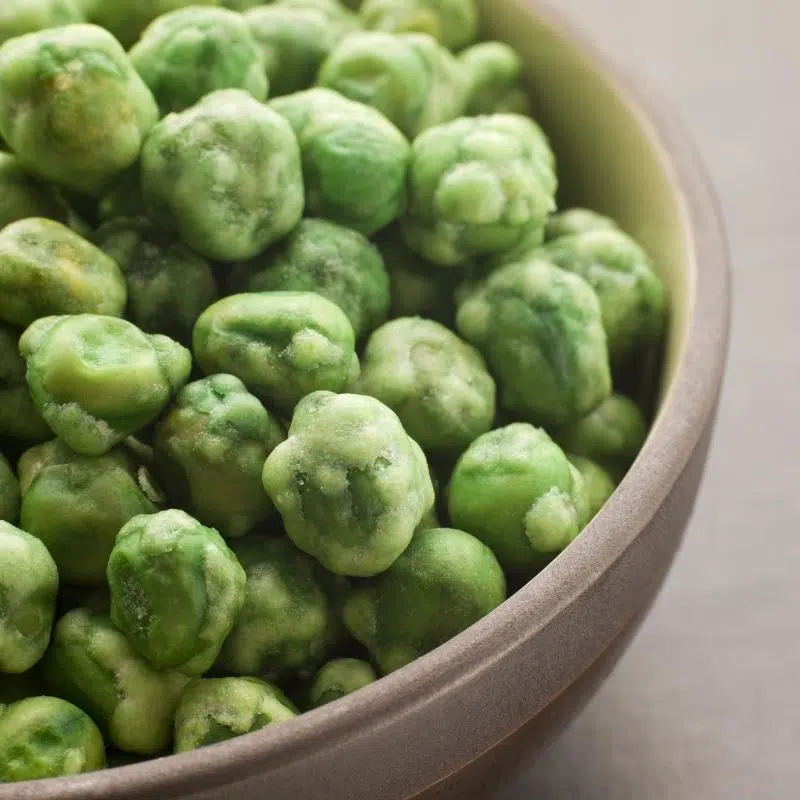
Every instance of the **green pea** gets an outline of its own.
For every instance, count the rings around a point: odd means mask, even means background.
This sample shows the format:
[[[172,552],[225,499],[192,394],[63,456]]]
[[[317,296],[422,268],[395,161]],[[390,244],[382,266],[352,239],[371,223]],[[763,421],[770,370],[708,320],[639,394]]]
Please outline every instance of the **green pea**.
[[[108,562],[107,574],[111,596],[111,617],[115,625],[125,634],[136,651],[158,668],[176,668],[188,675],[198,676],[210,669],[233,626],[244,601],[246,574],[217,531],[205,527],[182,511],[170,510],[151,515],[135,517],[122,528]]]
[[[406,207],[406,179],[411,149],[406,138],[394,125],[375,109],[353,101],[325,88],[315,88],[272,100],[268,105],[288,120],[295,132],[301,148],[308,214],[327,219],[371,236],[399,217]]]
[[[635,354],[659,342],[663,334],[666,316],[666,301],[663,287],[648,256],[638,244],[623,232],[610,229],[594,229],[583,233],[560,237],[547,244],[542,251],[543,256],[560,267],[583,277],[592,287],[599,298],[612,363],[618,365],[628,360]]]
[[[163,114],[184,110],[214,91],[226,89],[242,89],[259,101],[265,101],[268,93],[268,82],[260,54],[243,15],[225,9],[190,6],[161,16],[150,25],[130,52],[132,63],[152,92]]]
[[[454,524],[473,534],[490,547],[506,570],[529,572],[540,568],[574,540],[588,521],[589,509],[582,478],[563,452],[544,431],[524,423],[516,423],[484,435],[475,441],[458,461],[452,475],[448,496],[449,513]]]
[[[229,89],[208,94],[200,103],[182,112],[168,115],[155,126],[144,145],[141,160],[143,194],[150,216],[163,226],[178,233],[190,247],[208,258],[227,262],[251,258],[290,232],[301,218],[304,203],[303,180],[297,141],[290,127],[282,117],[243,90]]]
[[[52,693],[74,703],[87,711],[112,744],[124,752],[153,756],[165,751],[170,744],[175,710],[181,693],[190,679],[177,671],[159,671],[135,653],[123,634],[117,630],[105,614],[77,609],[63,616],[55,626],[52,644],[43,661],[45,682]]]
[[[57,564],[62,580],[69,585],[95,587],[104,585],[107,562],[118,533],[126,522],[137,515],[155,513],[157,507],[149,497],[142,469],[126,451],[117,449],[98,457],[77,455],[57,440],[30,449],[21,457],[19,469],[23,487],[21,526],[44,543]]]
[[[587,498],[589,519],[593,519],[610,498],[616,488],[616,484],[608,472],[587,458],[569,455],[569,460],[582,476],[584,485],[584,490]]]
[[[13,469],[5,457],[0,452],[0,521],[4,521],[15,525],[19,518],[20,498],[19,483]]]
[[[24,673],[39,661],[47,648],[54,616],[58,577],[56,565],[43,543],[33,536],[4,521],[0,521],[0,673]]]
[[[311,708],[317,708],[351,694],[376,681],[377,676],[372,666],[367,662],[358,659],[348,658],[343,658],[330,661],[319,670],[314,678],[309,695],[309,704]]]
[[[438,322],[417,318],[401,318],[388,323],[377,330],[369,340],[363,357],[361,377],[356,385],[359,392],[377,398],[397,413],[407,432],[427,453],[443,456],[459,455],[473,440],[491,429],[495,418],[495,384],[480,353]]]
[[[73,316],[48,317],[38,320],[29,327],[20,339],[20,351],[27,364],[27,379],[36,407],[56,435],[73,450],[84,455],[103,455],[132,434],[144,428],[158,417],[171,398],[186,383],[191,367],[190,352],[166,336],[145,334],[129,322],[116,318],[85,314]]]
[[[392,32],[411,32],[428,34],[441,41],[444,46],[455,51],[459,50],[471,44],[479,37],[479,17],[475,0],[366,0],[361,7],[360,16],[364,26],[370,29]]]
[[[323,220],[307,219],[301,222],[284,242],[249,263],[248,268],[251,272],[247,285],[248,292],[281,291],[300,291],[315,292],[336,304],[347,315],[357,339],[365,336],[386,320],[390,300],[388,276],[380,252],[359,232]]]
[[[205,311],[196,324],[193,338],[195,358],[207,374],[228,373],[240,378],[254,395],[283,411],[289,411],[306,395],[317,390],[341,391],[358,372],[354,332],[344,312],[322,296],[309,292],[265,292],[230,296],[219,301]]]
[[[556,180],[554,157],[544,133],[532,119],[515,114],[497,114],[489,117],[465,117],[427,130],[414,141],[409,176],[410,201],[408,215],[403,219],[404,233],[409,246],[430,261],[444,267],[464,265],[476,257],[489,256],[511,250],[532,235],[541,237],[547,217],[555,207]]]
[[[513,48],[502,42],[483,42],[466,49],[457,58],[467,77],[467,95],[466,112],[471,116],[511,113],[526,115],[531,114],[531,104],[529,96],[523,84],[523,63],[521,57]]]
[[[175,752],[180,753],[228,740],[296,717],[296,711],[288,700],[276,687],[255,678],[220,678],[197,680],[191,683],[183,693],[175,718]]]
[[[346,97],[373,107],[380,111],[411,139],[429,128],[453,120],[464,112],[466,100],[466,84],[463,70],[453,55],[428,34],[394,34],[378,32],[353,33],[341,41],[322,66],[318,78],[319,85],[338,92]]]
[[[0,47],[0,131],[25,167],[47,181],[87,194],[98,194],[116,176],[135,162],[146,134],[157,121],[158,109],[149,90],[135,71],[121,45],[110,33],[92,25],[68,25],[25,35],[8,41]]]
[[[52,188],[29,173],[16,156],[6,153],[0,153],[0,230],[14,222],[33,217],[44,217],[60,221],[64,220],[65,212]]]
[[[230,375],[216,375],[187,385],[180,393],[172,409],[157,425],[154,438],[155,464],[170,496],[203,523],[219,530],[227,537],[240,537],[251,531],[268,517],[273,506],[261,487],[261,474],[266,458],[285,437],[282,427],[238,378]]]
[[[596,230],[609,230],[618,231],[619,228],[615,220],[588,209],[580,208],[571,208],[554,214],[549,218],[546,228],[546,240],[551,241],[555,239]]]
[[[611,394],[611,378],[606,338],[597,297],[586,281],[545,261],[532,260],[502,267],[477,283],[460,303],[456,323],[459,334],[482,352],[498,382],[502,407],[509,413],[535,424],[551,426],[571,424],[600,405]]]
[[[13,704],[0,713],[0,782],[13,782],[75,775],[105,768],[105,751],[102,735],[88,715],[72,704],[54,697],[32,697]]]
[[[0,10],[0,43],[13,38],[45,29],[84,22],[85,20],[80,3],[75,0],[4,0]]]
[[[379,401],[366,396],[317,392],[304,398],[295,409],[288,440],[275,449],[265,464],[263,478],[265,488],[281,514],[288,534],[298,547],[313,556],[334,574],[362,577],[374,576],[386,570],[404,552],[421,520],[434,504],[434,491],[425,457],[418,445],[406,433],[397,415]]]
[[[257,675],[278,681],[299,677],[308,677],[327,657],[336,638],[336,620],[332,598],[328,597],[318,564],[309,556],[301,552],[287,539],[256,535],[233,544],[233,550],[245,570],[247,577],[244,605],[220,655],[219,665],[225,672],[240,675]]]
[[[506,599],[506,580],[500,565],[490,549],[473,536],[459,530],[439,528],[418,531],[408,548],[389,569],[367,588],[358,590],[345,608],[345,621],[353,635],[366,646],[384,674],[395,671],[451,639],[487,615]]]
[[[101,226],[94,234],[93,240],[120,268],[126,282],[128,299],[127,312],[128,319],[145,332],[163,334],[183,343],[189,343],[194,325],[202,312],[218,298],[219,292],[214,274],[208,262],[170,234],[165,233],[144,217],[116,219]]]

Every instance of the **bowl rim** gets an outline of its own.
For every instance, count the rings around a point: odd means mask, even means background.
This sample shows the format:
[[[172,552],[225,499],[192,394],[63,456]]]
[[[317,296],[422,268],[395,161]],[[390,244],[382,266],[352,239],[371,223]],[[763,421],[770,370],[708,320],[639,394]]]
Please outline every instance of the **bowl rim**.
[[[630,548],[667,497],[714,416],[723,380],[729,339],[731,295],[730,257],[719,204],[695,146],[662,100],[655,105],[639,79],[633,81],[559,11],[538,1],[534,13],[549,27],[574,44],[615,91],[649,141],[678,197],[690,270],[686,333],[673,380],[643,450],[609,502],[577,540],[543,571],[483,620],[422,658],[354,694],[283,724],[200,750],[68,778],[41,780],[0,787],[0,800],[112,800],[116,798],[166,796],[171,793],[212,790],[291,761],[369,728],[377,730],[386,718],[411,714],[434,696],[477,678],[570,609]],[[609,524],[612,519],[626,519],[625,528]]]

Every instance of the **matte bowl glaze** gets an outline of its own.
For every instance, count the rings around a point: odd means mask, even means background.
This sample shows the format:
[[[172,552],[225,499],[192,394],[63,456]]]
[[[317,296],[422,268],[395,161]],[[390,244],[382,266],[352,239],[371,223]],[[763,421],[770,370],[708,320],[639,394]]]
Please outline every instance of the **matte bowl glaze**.
[[[611,669],[653,601],[679,545],[697,493],[711,435],[727,351],[729,296],[727,253],[715,201],[694,152],[676,125],[657,111],[549,9],[523,0],[481,0],[487,36],[508,41],[524,55],[539,120],[551,137],[561,166],[562,206],[581,203],[613,215],[651,251],[661,269],[671,302],[671,319],[657,420],[644,450],[614,496],[581,537],[537,577],[482,622],[427,656],[356,694],[285,724],[195,752],[74,778],[0,787],[0,800],[119,800],[137,798],[316,800],[406,800],[410,798],[485,798],[489,789],[511,776],[517,763],[529,762],[583,705]]]

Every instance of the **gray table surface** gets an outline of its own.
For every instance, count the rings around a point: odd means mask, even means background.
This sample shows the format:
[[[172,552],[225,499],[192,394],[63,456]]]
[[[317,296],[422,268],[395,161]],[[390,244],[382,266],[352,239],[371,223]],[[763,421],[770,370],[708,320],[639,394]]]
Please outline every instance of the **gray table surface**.
[[[780,800],[800,797],[800,377],[800,49],[797,45],[800,5],[794,0],[558,0],[558,4],[621,65],[642,76],[681,115],[703,154],[722,201],[734,257],[735,305],[731,360],[719,425],[701,496],[687,540],[655,610],[608,684],[576,723],[502,800],[640,800]]]

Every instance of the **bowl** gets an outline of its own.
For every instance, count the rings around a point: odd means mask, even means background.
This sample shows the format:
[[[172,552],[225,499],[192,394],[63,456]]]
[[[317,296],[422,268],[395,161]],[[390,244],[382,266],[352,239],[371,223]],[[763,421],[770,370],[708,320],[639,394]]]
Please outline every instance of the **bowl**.
[[[726,248],[716,204],[694,151],[675,122],[655,108],[549,8],[520,0],[480,0],[487,36],[510,42],[524,57],[539,119],[549,133],[561,165],[562,205],[583,204],[612,215],[647,247],[657,261],[670,298],[671,318],[655,423],[645,447],[617,492],[580,538],[540,574],[483,621],[420,660],[357,693],[280,726],[191,753],[83,776],[0,787],[1,800],[132,800],[136,798],[315,800],[398,800],[440,798],[485,798],[490,789],[512,775],[517,765],[529,763],[583,706],[611,669],[649,609],[678,548],[697,494],[712,433],[726,357],[729,316],[729,277]]]

